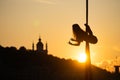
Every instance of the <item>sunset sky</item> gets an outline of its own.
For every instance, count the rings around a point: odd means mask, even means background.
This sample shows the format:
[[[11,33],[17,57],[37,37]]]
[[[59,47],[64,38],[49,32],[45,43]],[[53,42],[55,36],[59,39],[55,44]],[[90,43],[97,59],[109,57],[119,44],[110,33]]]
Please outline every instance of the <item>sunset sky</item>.
[[[47,40],[48,46],[49,54],[63,58],[69,59],[69,58],[78,60],[77,59],[79,58],[79,53],[84,53],[85,51],[85,42],[82,42],[80,46],[72,46],[68,44],[69,39],[72,37],[72,24],[77,23],[81,26],[81,28],[85,30],[85,26],[84,25],[86,21],[85,18],[86,20],[85,12],[86,0],[0,0],[0,45],[5,46],[3,47],[10,46],[14,46],[18,48],[18,50],[20,46],[24,46],[28,49],[32,49],[32,43],[34,42],[36,46],[40,34],[42,41],[45,44]],[[98,38],[98,43],[93,45],[94,44],[90,44],[90,49],[92,61],[92,64],[99,66],[103,68],[107,68],[108,70],[112,70],[113,68],[113,64],[117,64],[116,63],[120,64],[120,34],[120,0],[89,0],[89,24],[94,33]],[[115,61],[116,56],[118,57],[117,61]]]

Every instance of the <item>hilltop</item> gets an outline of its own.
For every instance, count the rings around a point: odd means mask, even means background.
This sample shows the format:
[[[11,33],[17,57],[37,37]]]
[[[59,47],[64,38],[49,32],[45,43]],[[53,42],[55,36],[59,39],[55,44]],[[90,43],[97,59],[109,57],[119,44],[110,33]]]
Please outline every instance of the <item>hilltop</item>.
[[[30,50],[28,50],[24,47],[19,48],[21,49],[17,49],[14,47],[4,47],[0,46],[0,67],[2,75],[1,80],[20,80],[84,80],[85,70],[85,64],[79,62],[74,60],[61,58],[53,56],[53,55],[38,53],[34,51]],[[109,72],[107,72],[107,71],[97,67],[93,65],[92,66],[92,74],[93,80],[112,80],[113,76],[114,75]]]

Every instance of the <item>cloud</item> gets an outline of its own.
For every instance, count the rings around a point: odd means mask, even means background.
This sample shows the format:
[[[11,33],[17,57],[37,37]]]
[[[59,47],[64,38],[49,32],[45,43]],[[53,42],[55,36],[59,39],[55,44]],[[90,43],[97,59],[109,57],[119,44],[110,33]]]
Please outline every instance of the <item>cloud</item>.
[[[114,72],[114,66],[111,60],[106,60],[102,61],[98,63],[97,62],[97,66],[108,71],[113,72]]]
[[[56,4],[56,2],[52,0],[36,0],[37,2],[45,4]]]
[[[115,59],[103,60],[103,61],[96,63],[96,67],[97,66],[108,71],[113,72],[115,71],[114,68],[115,65],[120,65],[120,57],[118,57]]]

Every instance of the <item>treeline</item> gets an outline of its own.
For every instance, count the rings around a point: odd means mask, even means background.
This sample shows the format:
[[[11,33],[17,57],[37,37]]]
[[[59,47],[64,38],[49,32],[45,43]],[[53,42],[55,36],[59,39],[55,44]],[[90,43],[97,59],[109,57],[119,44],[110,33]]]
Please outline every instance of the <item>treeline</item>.
[[[82,64],[74,60],[68,59],[63,59],[53,56],[53,55],[37,53],[37,52],[31,50],[27,50],[25,47],[21,47],[18,49],[15,47],[4,47],[0,46],[0,62],[1,78],[0,80],[34,80],[84,80],[85,78],[85,64]],[[112,74],[106,71],[92,65],[92,74],[93,80],[112,80]]]

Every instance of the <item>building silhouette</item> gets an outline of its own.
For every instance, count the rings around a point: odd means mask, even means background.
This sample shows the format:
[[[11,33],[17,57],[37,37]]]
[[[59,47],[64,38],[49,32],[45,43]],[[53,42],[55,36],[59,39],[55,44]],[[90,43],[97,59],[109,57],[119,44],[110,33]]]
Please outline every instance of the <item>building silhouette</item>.
[[[36,51],[38,53],[44,54],[48,54],[48,45],[46,41],[45,48],[44,50],[44,44],[43,44],[40,36],[36,45],[36,50],[34,50],[34,43],[32,43],[32,51]]]
[[[119,68],[120,66],[119,65],[115,65],[114,67],[115,71],[115,74],[119,74],[120,72],[119,73]]]

